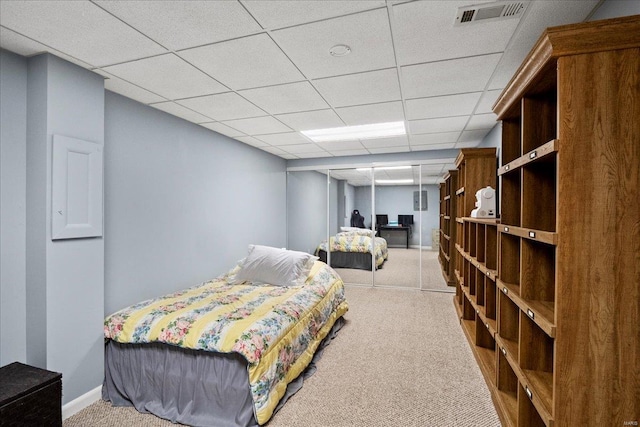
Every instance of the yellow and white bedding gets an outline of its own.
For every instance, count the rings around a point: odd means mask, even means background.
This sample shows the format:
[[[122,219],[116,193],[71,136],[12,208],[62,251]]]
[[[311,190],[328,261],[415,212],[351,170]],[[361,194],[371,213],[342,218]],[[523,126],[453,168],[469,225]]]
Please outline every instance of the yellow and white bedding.
[[[369,253],[370,255],[373,246],[375,255],[376,267],[380,267],[388,257],[388,251],[386,239],[379,237],[374,237],[373,245],[371,237],[363,234],[351,232],[340,232],[335,235],[330,237],[331,252]],[[327,242],[324,241],[320,243],[316,252],[320,250],[327,252]]]
[[[271,417],[277,404],[285,392],[287,384],[298,376],[310,362],[316,349],[338,318],[348,310],[342,281],[335,271],[322,262],[316,261],[305,284],[301,286],[285,287],[251,283],[231,284],[238,268],[219,278],[185,290],[130,306],[106,318],[104,325],[105,338],[122,343],[143,343],[160,342],[185,348],[224,353],[236,352],[248,361],[249,382],[254,405],[254,413],[258,424],[264,424]]]

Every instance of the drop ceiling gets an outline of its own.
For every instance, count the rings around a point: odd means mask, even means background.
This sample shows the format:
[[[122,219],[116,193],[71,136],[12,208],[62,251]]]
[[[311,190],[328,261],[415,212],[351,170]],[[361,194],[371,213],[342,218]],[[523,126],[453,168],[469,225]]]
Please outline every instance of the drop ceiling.
[[[525,1],[526,8],[521,17],[453,26],[458,8],[488,1],[381,1],[286,1],[264,0],[177,1],[76,0],[68,1],[1,0],[0,5],[0,47],[27,57],[46,51],[104,76],[106,89],[286,159],[319,158],[475,147],[496,123],[490,108],[545,27],[584,21],[599,4],[599,0]],[[403,137],[315,144],[298,133],[302,130],[404,120],[409,134]],[[338,44],[350,46],[351,54],[339,57],[330,56],[329,49]],[[439,175],[448,168],[451,159],[424,169]]]

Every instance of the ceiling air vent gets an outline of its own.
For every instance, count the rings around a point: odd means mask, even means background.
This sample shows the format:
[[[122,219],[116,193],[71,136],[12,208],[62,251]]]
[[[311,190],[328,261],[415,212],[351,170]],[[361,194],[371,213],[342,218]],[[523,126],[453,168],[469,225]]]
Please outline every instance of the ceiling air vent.
[[[483,22],[520,17],[523,13],[526,6],[526,2],[497,2],[495,3],[481,4],[479,5],[462,7],[458,9],[454,25],[458,26],[475,22]]]

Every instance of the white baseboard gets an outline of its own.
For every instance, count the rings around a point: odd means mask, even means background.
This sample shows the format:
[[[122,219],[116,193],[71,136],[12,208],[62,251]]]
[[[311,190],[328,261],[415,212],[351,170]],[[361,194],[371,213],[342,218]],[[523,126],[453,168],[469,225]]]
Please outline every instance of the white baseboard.
[[[102,387],[101,385],[97,387],[84,394],[62,406],[62,416],[63,420],[64,420],[74,415],[97,401],[101,398],[101,393]]]

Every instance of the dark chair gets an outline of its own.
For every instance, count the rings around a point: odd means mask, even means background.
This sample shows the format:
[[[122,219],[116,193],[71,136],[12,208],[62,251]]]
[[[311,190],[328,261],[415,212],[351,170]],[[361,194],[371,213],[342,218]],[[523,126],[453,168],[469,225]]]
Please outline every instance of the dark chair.
[[[388,223],[388,215],[384,214],[377,214],[376,217],[376,229],[377,229],[381,226],[386,226]]]
[[[360,214],[358,210],[353,210],[351,217],[350,223],[351,227],[366,228],[364,224],[364,217]]]
[[[398,224],[402,226],[410,226],[414,224],[413,215],[398,215]]]

